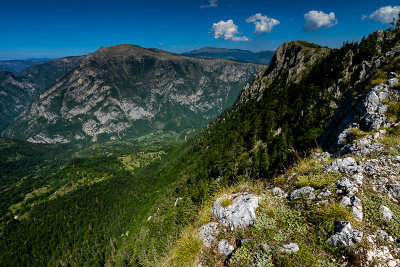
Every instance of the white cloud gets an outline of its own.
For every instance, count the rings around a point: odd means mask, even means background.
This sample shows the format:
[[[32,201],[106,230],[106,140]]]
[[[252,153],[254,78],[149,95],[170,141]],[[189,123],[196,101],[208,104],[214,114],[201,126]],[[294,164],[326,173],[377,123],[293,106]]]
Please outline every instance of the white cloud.
[[[266,17],[268,16],[264,16],[260,13],[258,13],[246,19],[246,22],[249,23],[254,23],[255,25],[255,33],[258,35],[268,32],[272,32],[271,31],[274,26],[281,24],[280,23],[278,20],[271,18]]]
[[[238,30],[238,26],[234,24],[232,20],[227,20],[226,22],[221,20],[221,21],[217,23],[213,23],[213,26],[210,33],[213,33],[215,39],[223,38],[224,40],[241,41],[248,41],[249,39],[245,36],[238,36],[236,35],[241,34]]]
[[[201,5],[200,8],[205,8],[216,7],[218,6],[217,2],[219,1],[217,0],[209,0],[209,4],[207,5]]]
[[[400,6],[384,6],[386,7],[382,7],[375,11],[371,14],[369,16],[365,15],[362,16],[362,20],[368,18],[381,22],[382,24],[386,24],[390,23],[395,19],[397,18],[398,14],[400,11]]]
[[[304,13],[304,17],[306,22],[302,28],[306,31],[313,31],[315,32],[322,28],[328,28],[332,27],[338,23],[337,18],[336,20],[335,15],[332,11],[328,14],[327,14],[322,11],[318,11],[312,10],[305,14]]]

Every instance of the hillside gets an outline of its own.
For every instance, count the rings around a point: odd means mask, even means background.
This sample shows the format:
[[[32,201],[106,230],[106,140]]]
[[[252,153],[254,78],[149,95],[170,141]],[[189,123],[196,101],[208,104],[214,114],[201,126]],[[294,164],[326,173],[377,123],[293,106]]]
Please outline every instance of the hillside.
[[[277,49],[268,69],[262,68],[251,84],[245,86],[235,104],[207,126],[201,133],[184,145],[151,147],[99,156],[75,159],[50,175],[43,176],[44,183],[34,193],[40,197],[36,200],[27,194],[21,204],[22,210],[14,205],[2,229],[0,241],[1,265],[51,265],[184,266],[198,265],[207,266],[268,266],[272,264],[284,266],[333,266],[349,264],[377,264],[381,261],[388,266],[395,266],[398,252],[395,240],[400,234],[398,227],[398,127],[399,114],[398,101],[399,48],[400,30],[377,31],[358,43],[348,43],[339,49],[330,49],[301,41],[286,43]],[[54,198],[47,194],[46,187],[58,192]],[[340,136],[344,142],[333,142]],[[23,217],[11,220],[13,214]],[[232,211],[238,211],[239,216],[232,216]],[[317,148],[318,144],[330,153]]]
[[[181,55],[198,58],[223,58],[241,62],[249,62],[257,64],[268,65],[270,62],[274,53],[273,51],[265,50],[266,51],[253,52],[248,50],[236,49],[232,49],[209,47],[203,47],[203,48],[184,53]]]
[[[165,52],[157,49],[146,49],[131,45],[120,45],[100,49],[94,53],[87,55],[76,67],[39,95],[14,121],[4,133],[5,137],[27,140],[38,143],[68,143],[105,141],[131,137],[138,137],[153,132],[161,131],[166,132],[173,131],[178,132],[194,128],[200,128],[234,103],[241,89],[261,67],[255,64],[239,63],[221,59],[195,59]]]

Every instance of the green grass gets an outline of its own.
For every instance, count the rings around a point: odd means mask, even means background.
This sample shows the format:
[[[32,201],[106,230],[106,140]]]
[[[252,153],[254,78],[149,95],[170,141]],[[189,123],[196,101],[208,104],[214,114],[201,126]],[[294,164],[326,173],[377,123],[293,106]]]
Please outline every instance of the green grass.
[[[222,199],[220,203],[223,208],[225,208],[231,205],[232,205],[233,201],[231,198],[226,197]]]
[[[184,267],[189,266],[193,266],[201,251],[202,246],[202,242],[199,238],[198,234],[193,228],[188,228],[183,231],[181,238],[178,241],[175,247],[171,252],[169,256],[165,261],[165,265],[169,266]],[[164,265],[158,265],[161,266],[166,266]]]
[[[351,128],[348,134],[347,143],[352,143],[362,138],[369,134],[369,133],[363,131],[358,128],[354,127],[352,128]]]
[[[300,188],[301,187],[309,186],[314,188],[317,189],[322,189],[332,184],[336,181],[342,177],[339,175],[332,174],[328,173],[321,173],[322,174],[296,176],[296,179],[295,186]]]

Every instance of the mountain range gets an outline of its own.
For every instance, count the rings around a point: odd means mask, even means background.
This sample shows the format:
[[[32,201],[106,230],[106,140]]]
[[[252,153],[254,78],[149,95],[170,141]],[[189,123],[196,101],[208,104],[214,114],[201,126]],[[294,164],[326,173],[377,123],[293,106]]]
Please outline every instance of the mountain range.
[[[120,45],[101,49],[83,58],[73,58],[81,62],[41,93],[33,102],[26,106],[24,110],[3,133],[5,137],[27,140],[31,142],[48,143],[91,142],[99,140],[114,140],[126,137],[136,137],[158,131],[178,131],[195,127],[202,127],[228,107],[235,101],[241,89],[262,66],[250,63],[240,63],[222,59],[197,59],[170,53],[155,49],[146,49],[131,45]],[[35,71],[46,63],[39,63],[22,72],[32,79],[34,74],[47,72]],[[37,75],[33,80],[38,83]]]
[[[17,60],[0,60],[0,71],[7,71],[18,72],[32,65],[43,61],[47,61],[51,59],[47,58],[31,58],[33,59]]]
[[[31,66],[32,61],[27,59],[29,66],[17,73],[6,71],[0,72],[0,107],[2,110],[2,114],[0,117],[0,134],[9,124],[23,109],[28,103],[44,89],[55,81],[83,58],[81,57],[69,57],[67,58],[54,59],[47,61],[37,62]]]
[[[254,52],[247,50],[237,49],[233,49],[210,47],[204,47],[199,49],[188,52],[182,53],[182,55],[198,58],[223,58],[232,60],[240,62],[249,62],[257,64],[268,65],[272,58],[275,51],[266,50],[264,51]]]

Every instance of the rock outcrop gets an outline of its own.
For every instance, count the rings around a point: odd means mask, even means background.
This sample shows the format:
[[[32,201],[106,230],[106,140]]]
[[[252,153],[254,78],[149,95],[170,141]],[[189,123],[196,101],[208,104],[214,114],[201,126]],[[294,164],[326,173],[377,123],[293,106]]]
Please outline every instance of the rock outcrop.
[[[226,195],[216,200],[212,208],[215,218],[223,225],[229,227],[233,230],[240,227],[245,227],[250,225],[254,222],[256,218],[256,214],[255,212],[258,206],[258,197],[248,193],[244,193],[240,195]],[[222,206],[223,201],[227,199],[233,202],[226,207]]]
[[[360,242],[363,235],[363,233],[355,229],[351,226],[350,222],[346,221],[335,221],[335,226],[334,235],[327,240],[327,243],[332,246],[352,246],[356,243]]]

